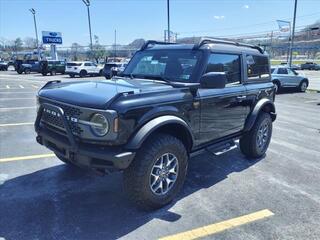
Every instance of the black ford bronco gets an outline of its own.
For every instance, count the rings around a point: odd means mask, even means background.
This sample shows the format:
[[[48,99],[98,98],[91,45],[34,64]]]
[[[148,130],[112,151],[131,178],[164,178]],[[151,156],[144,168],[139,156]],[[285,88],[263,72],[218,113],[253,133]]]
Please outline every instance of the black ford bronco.
[[[260,47],[234,42],[215,39],[202,39],[198,44],[171,44],[153,41],[147,41],[141,49],[135,54],[122,74],[109,80],[98,81],[48,82],[39,92],[37,97],[38,111],[35,127],[37,134],[37,142],[52,150],[63,162],[92,169],[103,173],[115,170],[124,170],[124,185],[129,196],[141,207],[149,209],[161,207],[173,200],[183,185],[187,172],[188,160],[191,155],[203,150],[219,155],[237,147],[235,141],[239,140],[240,149],[245,156],[252,159],[263,157],[268,147],[272,132],[272,122],[277,118],[274,103],[275,92],[270,76],[270,66],[268,57]]]

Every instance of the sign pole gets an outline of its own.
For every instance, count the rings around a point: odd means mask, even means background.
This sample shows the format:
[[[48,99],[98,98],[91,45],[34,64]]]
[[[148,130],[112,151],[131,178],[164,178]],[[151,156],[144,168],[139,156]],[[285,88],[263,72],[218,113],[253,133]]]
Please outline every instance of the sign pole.
[[[57,60],[58,58],[56,49],[56,45],[55,44],[51,44],[50,46],[51,52],[51,56],[52,60]]]
[[[35,15],[36,13],[35,9],[32,8],[28,10],[33,14],[33,16],[34,23],[36,38],[36,44],[37,50],[38,60],[42,59],[41,58],[40,52],[39,49],[39,47],[38,35],[37,28],[36,19]]]
[[[167,0],[167,21],[168,27],[167,25],[168,31],[168,35],[167,37],[168,41],[166,41],[170,43],[170,34],[171,36],[170,31],[170,4],[169,0]]]

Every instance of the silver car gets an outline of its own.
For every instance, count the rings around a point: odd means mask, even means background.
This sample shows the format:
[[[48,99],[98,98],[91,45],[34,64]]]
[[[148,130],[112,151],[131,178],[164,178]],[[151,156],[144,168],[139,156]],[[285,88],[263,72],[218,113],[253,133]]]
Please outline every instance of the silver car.
[[[280,88],[293,87],[298,88],[299,91],[304,92],[305,92],[308,86],[309,82],[307,78],[303,75],[298,73],[294,70],[286,66],[280,66],[276,67],[272,67],[271,69],[271,73],[273,84],[274,82],[276,93]]]

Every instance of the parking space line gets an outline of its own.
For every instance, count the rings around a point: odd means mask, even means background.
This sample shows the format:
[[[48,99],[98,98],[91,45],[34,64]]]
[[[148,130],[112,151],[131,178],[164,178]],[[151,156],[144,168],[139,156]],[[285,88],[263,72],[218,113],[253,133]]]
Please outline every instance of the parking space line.
[[[5,88],[0,88],[0,90],[19,90],[22,88],[11,88],[10,85],[8,89],[7,87]]]
[[[20,88],[24,88],[24,86],[23,85],[19,85]]]
[[[228,220],[198,228],[166,237],[160,238],[160,240],[178,240],[182,239],[187,240],[191,240],[200,238],[208,236],[214,234],[239,226],[260,220],[274,215],[275,214],[270,211],[271,210],[266,209],[246,215],[238,217]]]
[[[10,89],[10,86],[8,85],[5,86],[7,87],[5,88]]]
[[[39,88],[39,86],[33,85],[31,86],[34,88]]]
[[[44,154],[34,155],[24,156],[16,157],[4,158],[0,158],[0,162],[18,161],[23,160],[29,160],[43,158],[55,157],[55,154],[51,154],[53,153],[49,154]]]
[[[13,92],[0,92],[0,94],[27,94],[34,93],[32,94],[36,93],[34,91],[32,92],[22,92],[17,91]]]
[[[17,100],[21,100],[34,99],[34,100],[37,98],[33,97],[28,97],[30,98],[0,98],[0,101]]]
[[[32,122],[27,122],[23,123],[16,123],[4,124],[0,124],[0,127],[5,127],[18,126],[31,125],[35,124]]]
[[[2,110],[6,111],[9,110],[16,110],[29,109],[33,109],[37,107],[35,106],[31,106],[33,107],[18,107],[4,108],[0,108],[0,112]]]

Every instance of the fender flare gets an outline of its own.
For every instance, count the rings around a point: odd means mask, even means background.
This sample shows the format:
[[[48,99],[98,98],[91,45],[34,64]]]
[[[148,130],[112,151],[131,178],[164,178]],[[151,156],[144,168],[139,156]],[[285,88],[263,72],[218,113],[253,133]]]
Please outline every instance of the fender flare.
[[[275,121],[276,117],[276,112],[274,103],[271,100],[267,99],[262,99],[258,101],[251,113],[248,117],[245,124],[244,131],[249,131],[253,126],[260,112],[263,111],[264,108],[268,106],[268,110],[267,112],[271,114],[272,121]]]
[[[189,126],[184,120],[176,116],[170,115],[164,115],[166,116],[161,116],[153,119],[148,122],[141,127],[134,135],[130,140],[125,147],[127,149],[136,149],[140,148],[142,144],[147,138],[149,136],[161,127],[170,124],[177,124],[183,127],[188,133],[191,136],[192,140],[192,144],[193,142],[193,135]]]

